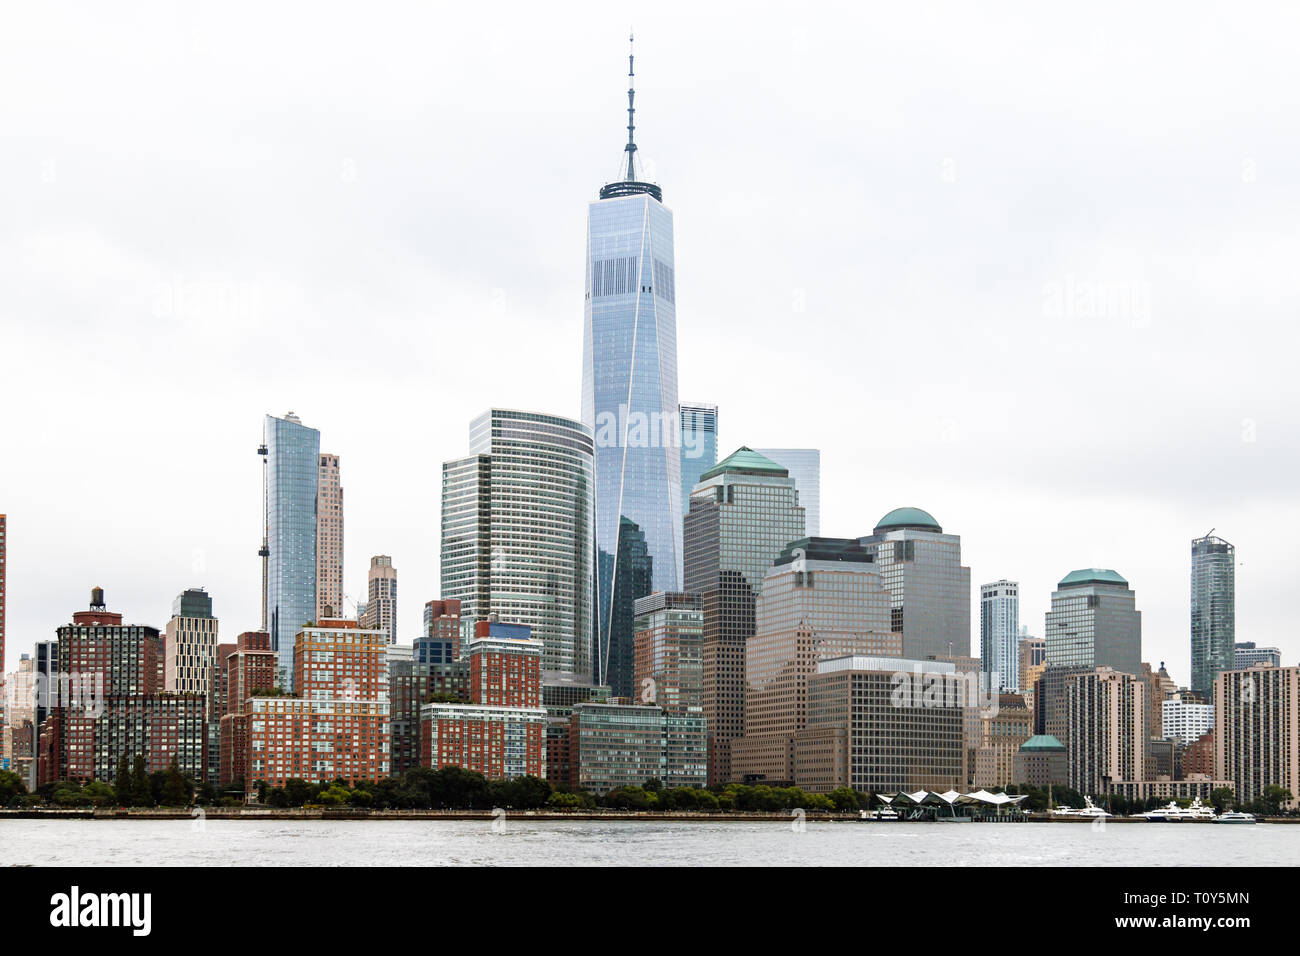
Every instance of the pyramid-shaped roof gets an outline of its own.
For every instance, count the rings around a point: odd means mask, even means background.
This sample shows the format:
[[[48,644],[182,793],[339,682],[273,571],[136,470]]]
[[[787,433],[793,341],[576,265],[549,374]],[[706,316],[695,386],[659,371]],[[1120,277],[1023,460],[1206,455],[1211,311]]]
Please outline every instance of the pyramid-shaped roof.
[[[701,482],[723,473],[769,475],[777,477],[789,477],[788,469],[746,446],[743,446],[700,476]]]

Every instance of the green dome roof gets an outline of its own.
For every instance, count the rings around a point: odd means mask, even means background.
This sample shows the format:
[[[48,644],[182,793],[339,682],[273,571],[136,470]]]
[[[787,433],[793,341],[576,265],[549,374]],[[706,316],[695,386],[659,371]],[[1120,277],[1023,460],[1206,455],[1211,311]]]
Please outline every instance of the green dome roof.
[[[1114,584],[1128,588],[1128,582],[1116,572],[1109,569],[1090,568],[1072,571],[1058,583],[1058,588],[1074,587],[1092,584]]]
[[[941,533],[942,529],[934,517],[922,509],[911,507],[896,508],[881,518],[874,530],[875,534],[891,530],[908,529],[924,530]]]
[[[701,475],[699,480],[704,481],[723,473],[764,474],[780,477],[789,477],[788,469],[746,446],[742,446],[731,455]]]
[[[1026,740],[1019,748],[1021,752],[1051,752],[1055,751],[1064,752],[1067,748],[1053,735],[1035,735]]]

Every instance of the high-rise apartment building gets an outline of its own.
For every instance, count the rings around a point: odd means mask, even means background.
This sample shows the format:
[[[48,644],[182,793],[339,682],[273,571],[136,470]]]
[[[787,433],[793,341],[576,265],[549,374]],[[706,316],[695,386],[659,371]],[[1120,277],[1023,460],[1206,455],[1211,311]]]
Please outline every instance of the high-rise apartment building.
[[[6,675],[1,691],[0,708],[3,712],[3,724],[0,728],[0,767],[15,772],[31,790],[35,788],[36,721],[36,705],[38,682],[35,659],[25,653],[20,656],[15,670]]]
[[[656,592],[637,601],[635,607],[634,675],[633,685],[636,703],[656,705],[671,713],[703,713],[702,651],[704,619],[699,595],[676,592]]]
[[[1046,639],[1029,635],[1026,627],[1022,625],[1020,641],[1018,647],[1018,673],[1021,693],[1025,696],[1027,704],[1031,710],[1035,710],[1034,697],[1034,690],[1046,667]]]
[[[364,617],[361,622],[364,628],[382,630],[388,637],[388,644],[397,643],[397,571],[389,555],[378,555],[371,558],[367,586],[367,599]]]
[[[1261,796],[1269,785],[1288,789],[1292,796],[1287,805],[1291,809],[1300,806],[1300,667],[1256,665],[1245,670],[1221,672],[1215,681],[1214,708],[1215,778],[1231,782],[1237,804],[1247,803]]]
[[[1280,667],[1282,663],[1280,647],[1257,647],[1255,642],[1237,642],[1235,645],[1233,670],[1245,670],[1257,664],[1264,664],[1275,667]]]
[[[1184,695],[1176,693],[1162,702],[1162,737],[1178,739],[1188,743],[1193,742],[1214,729],[1214,705],[1197,699],[1185,699]]]
[[[294,674],[293,658],[296,635],[309,622],[317,618],[317,513],[320,447],[320,433],[305,426],[292,411],[281,418],[268,415],[265,420],[263,445],[258,449],[264,460],[264,507],[265,529],[262,549],[264,589],[263,629],[269,632],[279,659],[281,686],[291,691]]]
[[[454,765],[478,772],[491,779],[511,779],[526,775],[546,777],[546,710],[542,707],[541,686],[543,642],[531,636],[527,625],[480,621],[469,647],[469,703],[431,702],[421,708],[421,765],[437,769]]]
[[[812,448],[761,448],[756,450],[759,454],[771,459],[788,470],[790,476],[795,482],[800,504],[805,510],[806,533],[810,537],[820,537],[820,450]]]
[[[1015,775],[1015,758],[1021,748],[1033,735],[1033,714],[1022,695],[1015,693],[1001,693],[998,698],[998,707],[980,715],[981,743],[975,754],[973,784],[977,788],[992,790],[1020,782]]]
[[[279,660],[271,647],[270,635],[266,632],[244,632],[239,635],[234,645],[219,645],[216,670],[220,676],[214,680],[219,689],[217,697],[209,711],[209,721],[214,720],[212,713],[216,709],[218,753],[216,778],[224,785],[239,781],[246,785],[250,782],[242,775],[249,771],[251,722],[249,700],[256,695],[274,690]]]
[[[1224,539],[1207,535],[1191,542],[1191,653],[1192,689],[1209,699],[1213,694],[1217,674],[1235,667],[1235,547]]]
[[[231,771],[250,787],[260,780],[281,788],[290,777],[311,782],[377,780],[391,773],[390,718],[386,657],[388,645],[387,631],[361,627],[355,620],[323,619],[297,633],[294,646],[295,696],[252,696],[244,704],[248,725],[248,765]]]
[[[218,639],[218,619],[213,616],[211,597],[202,589],[187,589],[174,600],[172,616],[164,630],[164,690],[173,693],[193,693],[207,697]]]
[[[448,663],[459,660],[473,635],[473,620],[462,617],[462,602],[456,598],[426,601],[423,612],[423,635],[414,642],[413,659],[419,663]]]
[[[631,608],[639,593],[626,598],[618,592],[630,579],[619,574],[619,557],[628,552],[619,539],[634,528],[643,537],[652,575],[651,590],[674,591],[682,589],[682,497],[675,305],[675,268],[672,212],[663,204],[661,187],[641,179],[634,135],[634,93],[631,88],[632,58],[629,54],[629,97],[625,173],[620,180],[606,184],[588,207],[585,264],[581,421],[591,429],[595,442],[598,645],[596,680],[602,684],[606,677],[604,649],[614,643],[615,607],[628,610],[618,621],[627,633],[620,639],[630,648]]]
[[[882,582],[892,595],[891,629],[902,637],[902,657],[921,660],[933,657],[970,657],[970,568],[961,566],[961,536],[945,533],[934,517],[922,509],[906,507],[895,509],[880,519],[872,534],[859,539],[877,566]]]
[[[699,596],[703,618],[702,666],[704,715],[709,739],[710,782],[731,781],[730,742],[744,734],[745,680],[745,644],[754,634],[756,600],[768,570],[786,546],[805,537],[803,509],[787,469],[744,446],[704,474],[693,491],[684,524],[686,548],[685,590]]]
[[[467,660],[441,658],[437,660],[419,658],[417,641],[411,659],[401,659],[399,654],[388,661],[392,754],[392,775],[398,776],[421,764],[421,711],[424,705],[434,700],[445,702],[469,702],[470,668]]]
[[[338,455],[323,452],[319,457],[317,493],[317,599],[316,618],[335,618],[343,615],[344,587],[344,501],[340,475],[340,460]]]
[[[470,456],[443,464],[441,564],[441,588],[444,598],[460,601],[462,619],[484,622],[494,614],[501,620],[526,625],[543,646],[543,669],[549,673],[590,675],[605,664],[592,658],[595,614],[593,558],[594,553],[593,450],[590,428],[576,421],[557,416],[494,408],[475,418],[470,427]]]
[[[689,509],[689,496],[702,475],[717,463],[718,445],[718,405],[695,403],[681,403],[679,407],[681,434],[681,491],[683,516]]]
[[[113,781],[121,757],[143,756],[149,772],[165,770],[175,756],[182,771],[201,781],[206,774],[205,751],[206,741],[205,700],[197,694],[160,694],[162,640],[156,627],[123,624],[123,614],[107,611],[102,589],[94,588],[89,609],[73,613],[71,623],[58,627],[57,679],[46,689],[49,714],[40,731],[38,779],[40,783],[69,779]]]
[[[1135,594],[1126,580],[1113,570],[1090,568],[1073,571],[1062,579],[1051,597],[1051,608],[1045,615],[1046,668],[1035,689],[1036,728],[1041,733],[1056,737],[1069,747],[1064,708],[1066,678],[1071,674],[1088,673],[1099,667],[1108,667],[1125,674],[1138,675],[1141,671],[1141,613],[1136,609]]]
[[[1020,686],[1019,583],[1003,579],[996,582],[980,585],[980,657],[984,672],[996,678],[994,690],[1018,690]]]
[[[639,787],[653,779],[670,788],[705,786],[707,781],[707,757],[704,742],[703,716],[698,713],[674,713],[654,705],[588,701],[573,706],[570,718],[568,763],[570,770],[567,786],[600,794],[621,787]]]
[[[1085,794],[1096,795],[1110,790],[1112,784],[1122,781],[1142,781],[1146,779],[1147,728],[1146,723],[1146,684],[1133,674],[1120,672],[1108,667],[1098,667],[1089,672],[1072,674],[1065,681],[1064,709],[1071,787]]]
[[[900,658],[901,637],[890,630],[890,596],[868,551],[853,539],[809,538],[793,542],[783,550],[765,576],[755,607],[755,633],[745,644],[744,736],[732,742],[731,773],[738,780],[792,781],[794,740],[808,722],[808,683],[821,660],[838,657]]]

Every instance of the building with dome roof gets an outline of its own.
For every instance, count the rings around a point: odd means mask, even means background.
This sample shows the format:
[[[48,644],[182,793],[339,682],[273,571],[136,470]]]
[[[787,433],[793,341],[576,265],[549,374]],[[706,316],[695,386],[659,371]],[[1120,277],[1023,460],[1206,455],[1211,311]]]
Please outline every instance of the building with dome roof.
[[[1141,672],[1141,615],[1135,605],[1135,594],[1125,579],[1112,569],[1085,568],[1072,571],[1063,577],[1051,597],[1051,608],[1045,616],[1046,668],[1035,694],[1036,724],[1041,731],[1069,742],[1064,708],[1066,680],[1072,675],[1089,673],[1102,666],[1137,677]]]
[[[1067,749],[1055,736],[1039,734],[1031,737],[1020,746],[1014,759],[1014,775],[1016,783],[1040,788],[1052,785],[1067,784],[1069,777]]]
[[[875,561],[883,584],[891,595],[891,629],[902,636],[902,656],[911,659],[970,657],[971,595],[970,568],[962,566],[960,536],[946,533],[932,514],[918,507],[899,507],[885,514],[877,523],[872,534],[858,539]]]
[[[731,742],[745,734],[745,688],[746,644],[755,634],[756,603],[768,571],[786,546],[805,537],[805,512],[800,502],[795,482],[784,466],[744,445],[702,475],[691,493],[683,525],[685,590],[699,597],[703,616],[702,662],[703,680],[702,702],[707,725],[711,782],[731,781]]]

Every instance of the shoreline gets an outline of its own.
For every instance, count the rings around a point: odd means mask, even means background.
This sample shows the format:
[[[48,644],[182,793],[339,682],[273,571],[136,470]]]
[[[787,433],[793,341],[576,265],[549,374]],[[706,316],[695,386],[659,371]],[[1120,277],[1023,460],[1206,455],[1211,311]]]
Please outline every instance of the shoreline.
[[[191,821],[195,819],[245,821],[356,821],[379,820],[447,821],[492,821],[498,817],[494,810],[374,810],[307,808],[197,808],[152,808],[0,809],[0,821],[20,819]],[[682,822],[776,822],[788,824],[795,818],[791,811],[766,812],[606,811],[507,810],[506,817],[548,821],[592,822],[605,821]],[[856,813],[818,812],[805,815],[806,822],[844,822],[896,825],[928,821],[862,819]],[[1032,817],[975,819],[970,822],[1005,824],[1009,823],[1094,824],[1091,818],[1037,816]],[[1140,824],[1154,822],[1132,817],[1108,817],[1105,824]],[[1300,817],[1259,818],[1259,823],[1300,824]],[[1162,825],[1211,824],[1208,820],[1166,822]]]

